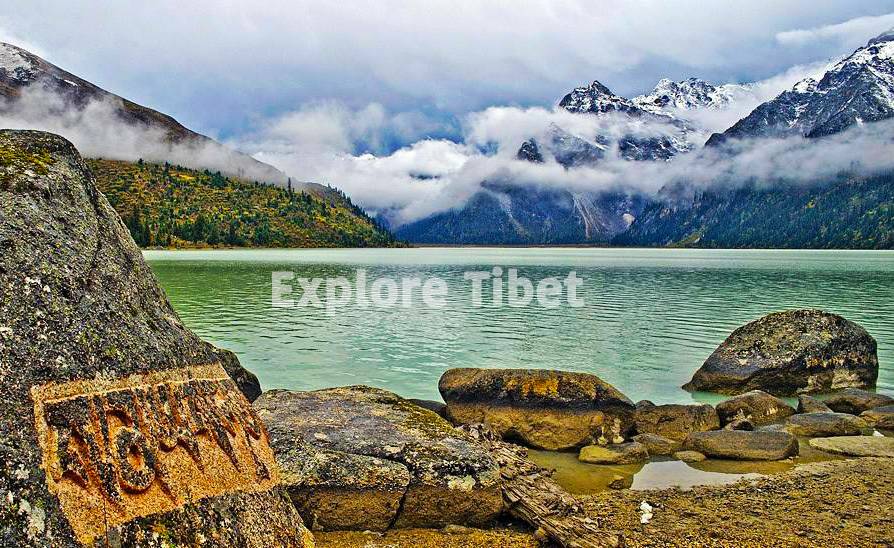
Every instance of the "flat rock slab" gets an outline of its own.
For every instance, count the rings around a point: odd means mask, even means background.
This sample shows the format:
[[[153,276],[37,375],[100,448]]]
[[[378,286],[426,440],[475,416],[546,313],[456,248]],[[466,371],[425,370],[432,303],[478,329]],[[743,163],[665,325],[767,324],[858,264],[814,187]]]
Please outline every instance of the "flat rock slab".
[[[848,436],[844,437],[818,438],[809,440],[809,446],[819,450],[842,455],[858,457],[885,457],[894,458],[894,438],[875,436]]]
[[[795,409],[779,398],[760,390],[754,390],[728,399],[716,405],[716,409],[722,425],[726,425],[734,421],[744,419],[750,421],[755,427],[780,421],[794,414]]]
[[[95,185],[93,177],[72,143],[52,134],[25,131],[0,131],[0,387],[0,494],[0,545],[69,547],[88,545],[148,546],[157,537],[169,545],[228,547],[312,546],[312,539],[284,490],[264,426],[232,378],[251,379],[231,353],[214,348],[183,326],[122,222]]]
[[[869,428],[869,424],[864,420],[853,415],[841,413],[833,413],[813,413],[799,414],[789,417],[785,424],[785,430],[797,436],[808,437],[824,437],[861,435]]]
[[[654,434],[677,441],[682,442],[690,433],[720,429],[719,416],[712,405],[690,405],[669,404],[665,405],[641,405],[637,407],[635,414],[635,427],[638,434]]]
[[[439,390],[447,406],[447,416],[456,425],[484,424],[503,438],[539,449],[559,450],[576,448],[593,443],[621,443],[632,431],[634,405],[625,395],[595,375],[550,370],[461,368],[449,370],[440,378]]]
[[[604,446],[595,445],[582,447],[577,458],[582,462],[593,464],[633,464],[649,461],[649,454],[645,446],[636,442],[627,443]]]
[[[430,410],[424,409],[388,391],[362,386],[353,386],[309,392],[274,390],[265,393],[253,404],[270,431],[272,445],[285,472],[285,482],[293,500],[314,502],[302,506],[306,520],[323,528],[384,529],[383,525],[400,528],[421,527],[442,527],[450,524],[478,526],[487,524],[502,511],[499,465],[476,441]],[[305,466],[301,451],[331,451],[328,457],[318,459],[321,465]],[[367,516],[359,502],[366,501],[374,511]],[[339,459],[338,454],[354,456],[349,459]]]
[[[779,396],[792,396],[802,393],[826,392],[847,387],[874,387],[878,376],[877,342],[863,327],[840,316],[819,310],[807,309],[773,313],[738,328],[715,350],[684,388],[693,391],[709,391],[727,394],[737,394],[757,389]]]
[[[835,394],[826,399],[824,403],[835,412],[847,413],[855,415],[858,415],[865,411],[875,408],[894,404],[894,398],[884,394],[880,394],[859,389],[846,389]]]
[[[690,435],[684,443],[684,450],[699,452],[711,458],[738,460],[780,460],[800,454],[797,437],[785,432],[759,431],[718,430],[710,432],[695,433]]]

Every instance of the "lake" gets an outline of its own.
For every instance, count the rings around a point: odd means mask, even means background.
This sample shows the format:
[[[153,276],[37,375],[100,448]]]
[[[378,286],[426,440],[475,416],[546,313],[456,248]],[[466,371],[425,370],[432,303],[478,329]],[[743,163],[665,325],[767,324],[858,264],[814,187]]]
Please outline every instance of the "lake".
[[[679,388],[735,327],[768,313],[789,308],[818,307],[862,324],[878,340],[880,365],[879,391],[894,392],[894,252],[549,248],[420,248],[410,249],[145,251],[145,256],[185,324],[207,340],[237,353],[244,366],[258,375],[264,388],[314,389],[338,385],[365,384],[388,389],[406,397],[438,399],[437,382],[443,371],[455,367],[494,367],[548,368],[593,373],[614,385],[633,400],[648,399],[661,403],[719,400],[714,395],[688,393]],[[288,270],[301,278],[355,277],[356,269],[364,269],[370,279],[438,276],[447,283],[446,307],[431,308],[418,303],[409,307],[276,308],[271,305],[271,273]],[[471,307],[471,283],[463,278],[464,271],[489,269],[517,267],[519,275],[535,280],[565,276],[572,270],[585,281],[577,291],[585,306],[549,308],[535,304],[524,307]],[[294,283],[297,301],[301,287]]]

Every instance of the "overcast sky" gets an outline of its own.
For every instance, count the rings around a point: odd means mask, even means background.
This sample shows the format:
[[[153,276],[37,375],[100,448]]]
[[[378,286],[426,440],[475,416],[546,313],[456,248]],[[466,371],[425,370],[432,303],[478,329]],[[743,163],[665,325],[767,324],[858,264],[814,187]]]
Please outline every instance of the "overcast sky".
[[[391,148],[427,136],[453,135],[463,114],[495,105],[549,106],[576,85],[598,79],[618,93],[630,96],[649,90],[659,78],[700,76],[717,82],[762,80],[795,65],[832,57],[866,42],[867,35],[894,24],[894,5],[894,0],[786,0],[524,1],[438,0],[410,1],[192,0],[114,1],[6,0],[0,10],[0,39],[28,47],[50,61],[113,92],[175,116],[189,127],[229,140],[257,127],[260,122],[323,100],[360,110],[372,104],[399,118],[377,147]]]

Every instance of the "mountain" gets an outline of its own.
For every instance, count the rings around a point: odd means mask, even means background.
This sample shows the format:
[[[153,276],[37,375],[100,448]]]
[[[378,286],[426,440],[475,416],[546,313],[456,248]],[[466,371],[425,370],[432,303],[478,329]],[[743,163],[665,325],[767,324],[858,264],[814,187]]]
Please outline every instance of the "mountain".
[[[306,187],[312,191],[298,190],[243,180],[216,172],[193,170],[178,166],[96,159],[88,159],[88,164],[100,189],[124,221],[138,245],[181,248],[219,246],[252,247],[379,247],[396,245],[394,237],[338,191],[317,185]]]
[[[672,199],[656,201],[648,205],[628,230],[614,238],[612,245],[645,247],[654,246],[718,248],[828,248],[851,249],[894,249],[894,172],[870,177],[846,177],[819,186],[807,187],[786,186],[769,189],[748,187],[732,190],[699,192],[690,200],[679,201]]]
[[[473,196],[462,208],[443,212],[401,227],[395,231],[396,237],[416,243],[464,245],[563,245],[587,243],[594,244],[608,244],[613,236],[624,231],[647,203],[641,195],[620,193],[574,193],[560,189],[546,189],[509,184],[485,183],[482,190]]]
[[[704,108],[715,109],[727,108],[736,100],[737,96],[747,92],[750,86],[737,84],[727,84],[716,86],[698,78],[693,77],[688,79],[677,82],[667,79],[661,79],[650,93],[634,97],[631,102],[642,109],[657,114],[674,115],[674,111],[684,111]]]
[[[120,121],[127,125],[159,136],[164,147],[154,154],[147,150],[144,158],[162,161],[175,159],[184,162],[192,160],[191,168],[214,168],[231,175],[282,184],[286,183],[286,176],[278,169],[225,146],[210,138],[190,130],[170,116],[120,97],[60,68],[17,46],[0,42],[0,114],[23,116],[25,123],[33,122],[38,125],[45,119],[61,119],[65,111],[82,111],[92,104],[108,104]],[[22,109],[22,101],[32,92],[44,93],[53,98],[36,108]]]
[[[894,29],[873,39],[827,71],[819,81],[810,78],[803,80],[774,99],[759,106],[750,114],[722,133],[712,135],[706,146],[716,146],[732,139],[802,136],[809,138],[820,137],[840,132],[854,125],[878,121],[894,116]]]

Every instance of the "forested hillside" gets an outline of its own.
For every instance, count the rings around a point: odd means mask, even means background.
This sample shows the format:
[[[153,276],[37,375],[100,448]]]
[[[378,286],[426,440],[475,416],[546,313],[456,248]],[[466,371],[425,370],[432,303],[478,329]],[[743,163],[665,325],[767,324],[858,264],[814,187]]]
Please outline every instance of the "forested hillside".
[[[719,248],[817,248],[894,249],[894,172],[877,176],[843,179],[828,185],[805,188],[787,186],[766,190],[749,188],[723,192],[703,192],[684,205],[676,206],[666,200],[649,205],[628,230],[613,240],[614,245],[637,246],[669,246]]]
[[[142,247],[343,247],[375,247],[396,245],[394,237],[338,191],[327,191],[324,196],[317,193],[280,187],[223,176],[218,172],[192,170],[176,166],[95,159],[87,161],[97,180],[97,184],[124,221],[138,245]]]

